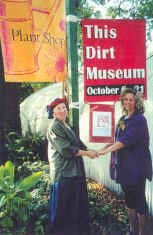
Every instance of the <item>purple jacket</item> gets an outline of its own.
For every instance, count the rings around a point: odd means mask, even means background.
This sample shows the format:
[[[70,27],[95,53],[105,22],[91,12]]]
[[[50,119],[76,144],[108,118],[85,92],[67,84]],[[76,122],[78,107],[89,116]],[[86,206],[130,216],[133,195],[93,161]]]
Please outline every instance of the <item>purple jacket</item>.
[[[123,116],[120,120],[116,130],[116,141],[119,141],[125,145],[125,147],[113,153],[111,157],[111,165],[110,169],[111,177],[116,180],[116,182],[123,184],[127,184],[129,185],[136,184],[140,179],[145,178],[152,179],[152,166],[151,155],[149,149],[149,136],[147,123],[146,119],[142,113],[134,113],[129,119]]]

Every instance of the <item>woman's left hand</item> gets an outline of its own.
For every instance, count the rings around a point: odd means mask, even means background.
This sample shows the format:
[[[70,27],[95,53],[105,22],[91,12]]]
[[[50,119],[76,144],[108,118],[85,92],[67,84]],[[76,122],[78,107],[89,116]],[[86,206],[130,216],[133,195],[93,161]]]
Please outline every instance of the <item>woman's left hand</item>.
[[[106,153],[106,148],[102,148],[104,149],[100,149],[98,152],[99,155],[105,155]]]

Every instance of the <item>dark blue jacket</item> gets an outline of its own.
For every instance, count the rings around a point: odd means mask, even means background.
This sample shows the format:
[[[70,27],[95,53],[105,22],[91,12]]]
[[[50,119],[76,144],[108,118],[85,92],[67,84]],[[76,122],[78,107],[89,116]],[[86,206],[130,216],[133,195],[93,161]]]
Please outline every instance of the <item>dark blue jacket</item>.
[[[152,178],[152,167],[151,156],[149,148],[149,138],[148,127],[146,119],[142,113],[134,113],[130,118],[126,118],[124,115],[120,120],[116,130],[116,141],[119,141],[125,145],[125,147],[117,151],[117,170],[116,181],[123,184],[127,184],[130,185],[138,183],[142,178],[148,178],[150,181]]]

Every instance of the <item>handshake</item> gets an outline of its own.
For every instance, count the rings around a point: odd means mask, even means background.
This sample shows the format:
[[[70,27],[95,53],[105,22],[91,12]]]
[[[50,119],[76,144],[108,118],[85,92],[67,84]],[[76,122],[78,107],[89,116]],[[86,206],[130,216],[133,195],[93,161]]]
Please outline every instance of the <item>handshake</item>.
[[[112,144],[109,144],[107,145],[101,149],[97,150],[89,150],[85,151],[87,153],[84,155],[92,159],[97,158],[101,155],[105,155],[109,152],[108,149]]]
[[[84,151],[86,152],[85,155],[90,158],[92,159],[100,157],[99,156],[99,152],[95,150],[86,150],[88,151]]]
[[[78,156],[86,156],[92,159],[97,158],[101,155],[105,155],[110,152],[112,151],[110,150],[114,150],[116,149],[112,149],[113,144],[112,146],[112,144],[108,144],[106,145],[102,148],[98,150],[91,150],[93,149],[89,150],[91,149],[85,150],[79,150],[79,152],[75,155]]]

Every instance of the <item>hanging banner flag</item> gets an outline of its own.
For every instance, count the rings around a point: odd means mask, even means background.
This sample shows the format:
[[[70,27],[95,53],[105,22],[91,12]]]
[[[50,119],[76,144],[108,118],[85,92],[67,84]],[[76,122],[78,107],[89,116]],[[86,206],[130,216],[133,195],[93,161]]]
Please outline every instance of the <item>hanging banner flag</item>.
[[[65,0],[15,0],[0,0],[0,33],[4,67],[5,76],[5,80],[9,82],[52,82],[65,81],[67,74],[66,43],[65,6]]]
[[[145,24],[145,20],[106,20],[86,19],[82,19],[83,43],[84,72],[84,98],[85,102],[111,101],[118,100],[121,90],[127,87],[134,88],[138,92],[142,93],[146,98],[146,49],[145,45],[146,43]]]

